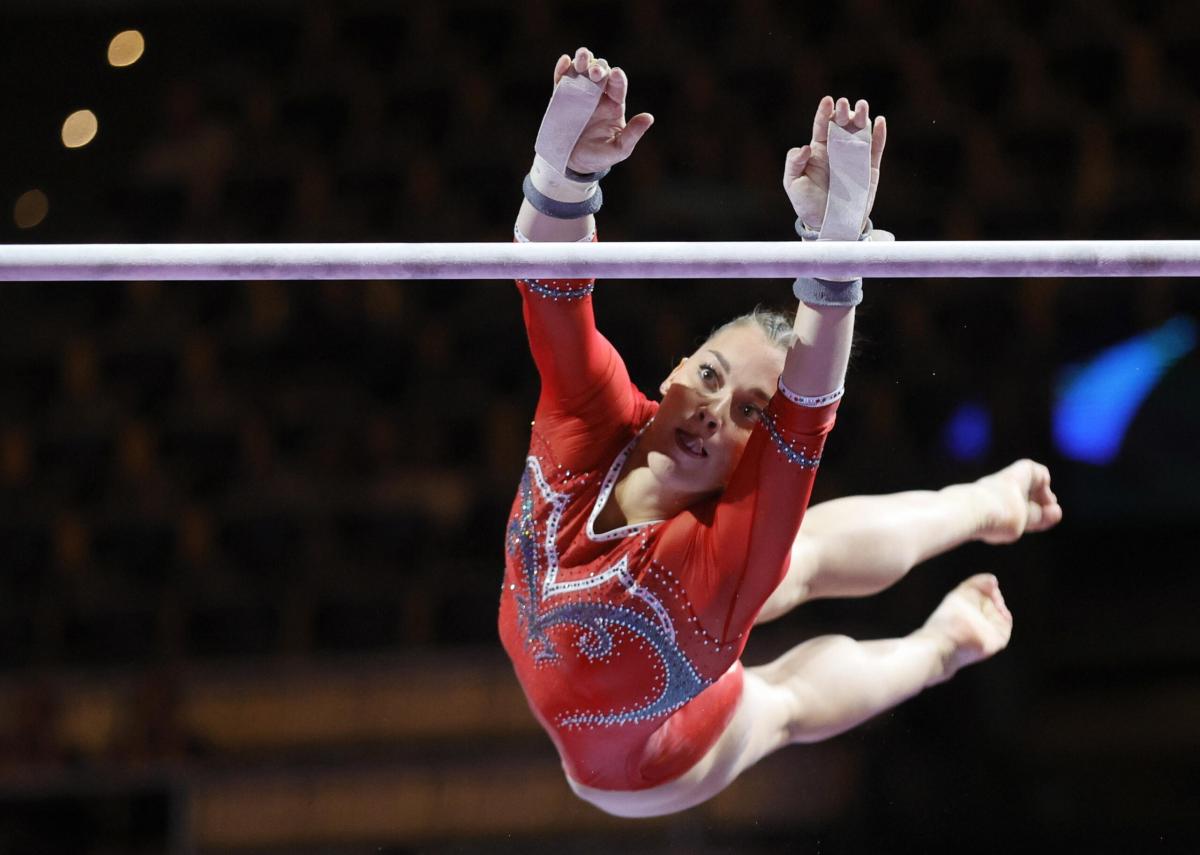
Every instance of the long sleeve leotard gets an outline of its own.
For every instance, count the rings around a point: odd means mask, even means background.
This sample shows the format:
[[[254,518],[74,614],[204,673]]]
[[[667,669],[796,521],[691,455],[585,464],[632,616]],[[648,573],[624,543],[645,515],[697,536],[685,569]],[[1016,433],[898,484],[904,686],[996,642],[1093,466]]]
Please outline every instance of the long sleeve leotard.
[[[557,746],[567,773],[579,783],[599,789],[638,790],[681,776],[714,744],[731,717],[742,690],[740,657],[755,616],[787,571],[790,550],[809,499],[824,441],[833,424],[836,405],[804,409],[777,393],[768,405],[723,493],[666,520],[596,532],[595,524],[641,431],[654,417],[658,407],[634,386],[616,349],[595,329],[590,280],[518,281],[530,347],[542,381],[526,464],[506,532],[506,566],[499,613],[499,634],[534,713]]]

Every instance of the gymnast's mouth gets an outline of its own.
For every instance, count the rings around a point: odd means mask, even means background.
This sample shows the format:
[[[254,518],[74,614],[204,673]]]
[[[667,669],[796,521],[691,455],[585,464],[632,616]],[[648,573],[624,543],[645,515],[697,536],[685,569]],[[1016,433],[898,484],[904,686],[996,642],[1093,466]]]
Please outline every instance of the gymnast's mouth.
[[[703,448],[703,439],[698,435],[679,429],[675,429],[675,444],[688,455],[697,458],[703,458],[708,456],[708,452]]]

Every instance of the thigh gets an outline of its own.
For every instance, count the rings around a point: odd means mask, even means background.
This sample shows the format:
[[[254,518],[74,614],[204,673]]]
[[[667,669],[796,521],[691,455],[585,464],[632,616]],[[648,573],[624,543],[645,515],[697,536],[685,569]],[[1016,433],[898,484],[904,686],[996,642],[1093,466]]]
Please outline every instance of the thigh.
[[[568,777],[568,781],[576,795],[608,813],[628,818],[652,817],[680,812],[705,802],[725,789],[741,774],[764,757],[788,743],[791,708],[790,696],[750,668],[745,670],[742,694],[733,717],[716,743],[699,761],[680,777],[649,789],[633,791],[600,790],[584,786]]]
[[[754,621],[756,625],[776,619],[811,598],[812,581],[819,565],[816,540],[802,531],[795,540],[789,554],[789,563],[787,573],[779,585],[767,600]]]

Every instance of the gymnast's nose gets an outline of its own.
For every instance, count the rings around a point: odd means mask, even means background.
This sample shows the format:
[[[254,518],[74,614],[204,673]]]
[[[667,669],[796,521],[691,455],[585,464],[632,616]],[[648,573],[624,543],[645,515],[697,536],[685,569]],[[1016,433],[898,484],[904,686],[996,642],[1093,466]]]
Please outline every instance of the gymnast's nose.
[[[696,417],[697,421],[701,424],[708,435],[716,434],[723,422],[722,407],[722,402],[713,400],[702,404],[697,410]]]

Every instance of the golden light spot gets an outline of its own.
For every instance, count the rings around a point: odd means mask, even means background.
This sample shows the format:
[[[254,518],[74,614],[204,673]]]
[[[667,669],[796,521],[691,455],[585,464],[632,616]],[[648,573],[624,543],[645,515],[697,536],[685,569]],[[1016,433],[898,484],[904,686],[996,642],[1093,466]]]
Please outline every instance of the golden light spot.
[[[98,120],[93,112],[85,109],[70,114],[64,122],[62,129],[62,140],[65,147],[72,148],[77,148],[85,146],[93,140],[98,130]]]
[[[31,469],[31,444],[27,432],[16,428],[10,428],[0,435],[0,478],[6,485],[16,485],[24,483],[28,479]]]
[[[198,563],[202,562],[207,558],[212,542],[212,525],[207,515],[200,508],[191,508],[183,512],[179,523],[181,552],[191,560]]]
[[[155,440],[149,429],[143,424],[136,423],[128,426],[119,434],[119,458],[122,468],[126,475],[134,479],[145,479],[152,473],[155,459]]]
[[[78,568],[86,562],[88,556],[90,539],[88,529],[78,517],[68,513],[60,518],[56,526],[55,539],[55,552],[60,563],[70,568]]]
[[[136,63],[141,57],[144,51],[145,43],[142,34],[136,30],[128,30],[119,33],[112,39],[108,47],[107,55],[108,61],[113,67],[125,67]]]
[[[45,193],[38,189],[32,189],[24,193],[16,200],[13,213],[14,221],[18,228],[24,229],[33,228],[42,222],[49,212],[49,202]]]

